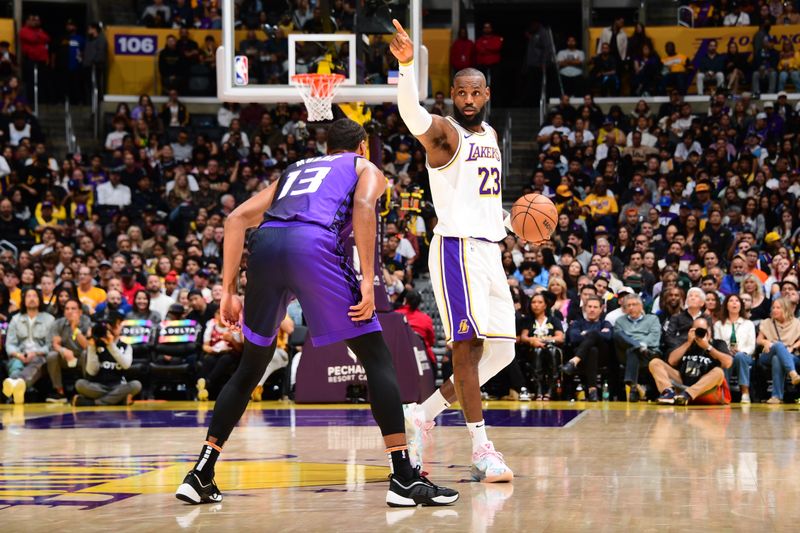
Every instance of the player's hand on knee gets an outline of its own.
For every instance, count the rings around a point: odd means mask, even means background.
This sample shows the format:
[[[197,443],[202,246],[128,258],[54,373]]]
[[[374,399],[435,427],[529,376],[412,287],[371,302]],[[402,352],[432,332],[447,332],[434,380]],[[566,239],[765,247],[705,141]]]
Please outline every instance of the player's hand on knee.
[[[348,315],[354,322],[362,321],[371,319],[375,310],[374,293],[374,287],[373,280],[365,278],[361,283],[361,300],[358,304],[351,306]]]
[[[242,312],[242,303],[240,298],[238,295],[225,292],[222,297],[220,305],[220,313],[223,324],[227,327],[232,327],[238,325]]]
[[[393,23],[397,31],[390,44],[390,50],[400,63],[407,63],[413,60],[414,55],[413,44],[409,36],[403,28],[399,21],[393,18]]]

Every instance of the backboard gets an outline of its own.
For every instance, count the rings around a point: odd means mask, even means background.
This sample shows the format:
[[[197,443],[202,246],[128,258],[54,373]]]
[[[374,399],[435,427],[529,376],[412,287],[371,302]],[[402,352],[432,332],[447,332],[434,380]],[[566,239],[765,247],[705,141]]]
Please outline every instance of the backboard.
[[[421,41],[421,0],[319,0],[320,7],[307,13],[308,18],[288,8],[293,2],[287,2],[287,10],[291,14],[272,13],[258,17],[239,12],[237,0],[223,0],[222,21],[222,42],[217,51],[217,97],[225,102],[302,103],[300,94],[290,81],[292,75],[303,73],[342,73],[346,79],[338,89],[334,102],[362,102],[373,104],[396,100],[397,62],[387,48],[393,34],[391,19],[398,18],[412,38],[415,50],[415,65],[421,100],[428,97],[428,70],[427,51]],[[331,16],[325,17],[326,10]]]

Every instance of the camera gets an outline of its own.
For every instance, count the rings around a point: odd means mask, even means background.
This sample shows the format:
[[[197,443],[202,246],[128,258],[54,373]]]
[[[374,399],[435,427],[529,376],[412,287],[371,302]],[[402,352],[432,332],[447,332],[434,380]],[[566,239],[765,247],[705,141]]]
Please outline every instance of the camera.
[[[698,338],[704,338],[707,334],[707,329],[705,328],[696,328],[695,331],[695,337]]]
[[[91,335],[92,339],[96,342],[104,342],[104,340],[108,335],[108,323],[104,321],[100,321],[92,326]]]

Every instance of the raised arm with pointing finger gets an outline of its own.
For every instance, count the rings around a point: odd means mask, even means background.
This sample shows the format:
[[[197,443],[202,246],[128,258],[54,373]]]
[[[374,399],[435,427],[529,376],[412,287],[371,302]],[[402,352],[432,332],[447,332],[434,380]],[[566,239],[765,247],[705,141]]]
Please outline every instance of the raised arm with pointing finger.
[[[399,62],[398,105],[401,117],[410,131],[426,149],[429,164],[433,167],[437,167],[447,163],[454,156],[458,143],[458,132],[445,118],[431,115],[419,102],[419,94],[413,66],[414,56],[413,43],[400,23],[394,18],[393,23],[397,31],[390,45],[390,50]]]

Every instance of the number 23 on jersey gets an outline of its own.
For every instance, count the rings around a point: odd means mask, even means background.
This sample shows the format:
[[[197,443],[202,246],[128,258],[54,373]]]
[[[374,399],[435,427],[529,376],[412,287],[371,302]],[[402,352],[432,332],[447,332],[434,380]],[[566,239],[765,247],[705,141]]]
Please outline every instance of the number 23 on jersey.
[[[481,180],[479,191],[480,196],[496,196],[500,194],[501,188],[500,173],[499,169],[493,167],[493,168],[480,167],[478,170],[478,176]]]

